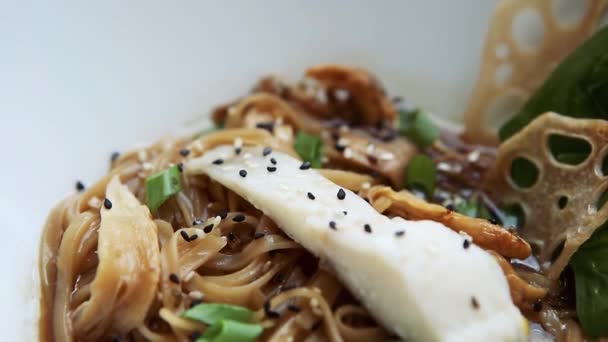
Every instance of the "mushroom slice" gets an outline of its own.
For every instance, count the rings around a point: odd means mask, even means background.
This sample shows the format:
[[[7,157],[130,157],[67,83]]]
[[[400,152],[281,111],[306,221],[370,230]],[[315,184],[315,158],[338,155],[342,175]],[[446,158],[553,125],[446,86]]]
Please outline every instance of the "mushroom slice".
[[[367,71],[363,69],[331,64],[313,66],[306,71],[305,76],[314,80],[322,84],[328,92],[343,91],[348,95],[349,100],[352,100],[353,108],[356,112],[350,121],[354,124],[371,125],[382,123],[383,121],[393,122],[396,117],[396,111],[391,101],[387,98],[385,90],[377,79]]]
[[[146,206],[142,205],[126,186],[121,184],[117,175],[109,183],[106,191],[107,205],[101,209],[101,222],[99,230],[98,249],[99,264],[94,279],[91,284],[91,297],[73,312],[72,319],[76,335],[92,340],[100,339],[107,330],[119,333],[127,332],[142,324],[156,294],[160,271],[160,254],[156,227]]]
[[[484,185],[489,193],[506,205],[519,205],[523,210],[523,223],[520,234],[534,247],[542,268],[550,279],[557,279],[575,251],[591,236],[595,229],[608,220],[608,206],[598,208],[601,196],[608,187],[608,179],[602,170],[604,159],[608,151],[608,122],[603,120],[583,119],[575,119],[552,113],[545,113],[533,121],[522,130],[503,143],[498,149],[496,162],[486,175]],[[571,146],[589,145],[588,154],[574,153]],[[571,150],[560,154],[554,144],[556,137],[562,137],[561,147]]]
[[[484,219],[469,217],[435,204],[427,202],[404,190],[397,192],[386,186],[375,186],[367,190],[362,190],[361,195],[368,199],[374,208],[381,213],[387,213],[405,218],[409,220],[431,220],[440,222],[454,231],[464,233],[470,236],[475,244],[487,250],[493,250],[506,257],[525,259],[531,254],[531,248],[524,240],[515,234],[503,228]]]

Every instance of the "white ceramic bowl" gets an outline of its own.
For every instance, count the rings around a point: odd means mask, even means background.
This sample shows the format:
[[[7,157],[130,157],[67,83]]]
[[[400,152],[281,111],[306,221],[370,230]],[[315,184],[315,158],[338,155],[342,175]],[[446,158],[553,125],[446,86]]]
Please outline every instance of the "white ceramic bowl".
[[[242,94],[263,74],[276,73],[296,79],[309,64],[332,62],[364,66],[375,72],[393,95],[401,95],[452,122],[458,122],[476,77],[481,45],[495,1],[441,1],[437,0],[383,1],[247,1],[207,2],[194,1],[159,1],[85,1],[0,4],[0,143],[3,161],[0,169],[1,259],[0,321],[3,341],[35,341],[37,306],[36,260],[40,231],[47,214],[56,201],[72,191],[76,180],[91,183],[105,171],[111,151],[127,149],[137,143],[150,141],[206,114],[212,106]]]

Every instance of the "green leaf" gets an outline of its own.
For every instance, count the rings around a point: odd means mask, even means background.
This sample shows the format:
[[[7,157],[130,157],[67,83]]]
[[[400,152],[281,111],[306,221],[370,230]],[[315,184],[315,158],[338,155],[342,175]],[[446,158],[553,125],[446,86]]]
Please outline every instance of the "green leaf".
[[[420,147],[424,147],[430,145],[439,137],[440,131],[438,127],[433,122],[429,116],[425,112],[418,110],[412,111],[403,111],[399,112],[399,120],[398,129],[401,135],[406,137]]]
[[[180,172],[177,166],[173,166],[165,170],[150,176],[146,179],[145,188],[146,204],[152,212],[156,211],[167,199],[182,190],[180,179]]]
[[[248,342],[253,341],[262,333],[263,329],[260,324],[245,323],[231,320],[220,320],[209,328],[202,336],[197,339],[197,342]]]
[[[548,111],[553,111],[563,115],[579,118],[597,118],[608,119],[608,28],[604,28],[596,33],[588,40],[562,61],[545,82],[527,102],[516,116],[503,125],[499,131],[500,139],[504,141],[524,127],[536,117]]]
[[[214,324],[222,320],[229,320],[241,322],[250,322],[253,316],[253,312],[246,308],[239,306],[217,303],[201,303],[184,312],[182,315],[187,318],[200,321],[210,325]]]
[[[577,313],[583,329],[586,334],[592,337],[597,337],[608,333],[608,325],[606,320],[608,316],[608,224],[604,224],[602,227],[598,228],[591,238],[584,243],[577,251],[571,259],[570,264],[574,272],[575,278],[576,305]]]
[[[457,204],[454,209],[457,212],[470,217],[489,219],[493,217],[484,204],[479,201],[475,200],[466,200]]]
[[[431,158],[425,155],[415,155],[409,162],[406,169],[405,182],[408,188],[420,188],[430,197],[433,195],[435,187],[436,175],[436,167]]]
[[[320,137],[301,132],[299,132],[296,137],[295,142],[295,149],[299,156],[305,161],[309,161],[313,168],[319,168],[322,164],[321,160],[322,154],[321,152],[322,148],[322,141]]]

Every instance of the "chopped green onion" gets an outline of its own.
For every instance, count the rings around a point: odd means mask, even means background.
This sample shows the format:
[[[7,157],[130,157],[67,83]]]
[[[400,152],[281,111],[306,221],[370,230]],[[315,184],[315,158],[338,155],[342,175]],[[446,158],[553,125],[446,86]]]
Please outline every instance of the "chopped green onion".
[[[405,182],[408,188],[420,188],[430,197],[433,195],[435,186],[436,174],[436,168],[432,160],[427,155],[415,155],[409,162],[406,169]]]
[[[245,323],[231,320],[221,320],[211,326],[202,336],[197,339],[197,342],[248,342],[253,341],[262,333],[263,329],[260,324]]]
[[[299,132],[295,139],[295,149],[299,156],[305,161],[309,161],[313,168],[319,168],[321,165],[321,157],[322,141],[320,137],[301,132]]]
[[[180,172],[177,166],[173,166],[165,170],[150,176],[146,179],[145,190],[146,201],[147,205],[152,212],[156,211],[167,199],[182,190],[180,179]]]
[[[471,217],[489,219],[493,217],[484,204],[479,201],[473,200],[468,200],[459,203],[455,206],[455,210],[459,213]]]
[[[200,321],[210,325],[214,324],[222,320],[230,320],[242,322],[250,322],[253,315],[252,311],[244,307],[217,303],[203,303],[197,305],[186,311],[182,315],[187,318]]]
[[[412,111],[401,111],[399,114],[399,122],[398,129],[401,135],[406,137],[420,147],[424,147],[430,145],[439,137],[440,131],[430,118],[425,112],[418,110],[414,110]]]

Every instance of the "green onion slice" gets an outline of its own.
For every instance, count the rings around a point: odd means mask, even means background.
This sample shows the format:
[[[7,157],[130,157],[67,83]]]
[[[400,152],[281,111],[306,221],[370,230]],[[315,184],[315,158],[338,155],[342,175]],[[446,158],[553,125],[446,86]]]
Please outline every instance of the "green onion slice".
[[[301,132],[299,132],[295,139],[295,149],[299,156],[305,161],[310,161],[312,168],[318,168],[322,165],[321,159],[322,155],[321,151],[322,147],[322,141],[320,137]]]
[[[436,175],[436,167],[431,159],[425,155],[415,155],[410,161],[406,169],[406,177],[405,182],[408,188],[420,188],[430,197],[433,195],[435,187]]]
[[[216,303],[201,303],[184,312],[182,315],[187,318],[203,322],[209,325],[211,325],[222,320],[231,320],[241,322],[250,322],[253,315],[252,311],[244,307],[226,304]]]
[[[146,179],[145,190],[146,201],[147,205],[152,212],[156,211],[167,199],[182,190],[180,179],[180,172],[177,166],[173,166],[165,170],[150,176]]]
[[[248,342],[253,341],[262,333],[263,329],[260,324],[245,323],[231,320],[221,320],[210,327],[201,337],[197,339],[197,342]]]
[[[418,110],[412,111],[401,111],[399,114],[399,122],[398,129],[401,135],[406,137],[420,147],[424,147],[430,145],[439,137],[440,131],[438,127],[433,122],[429,116],[425,112]]]

